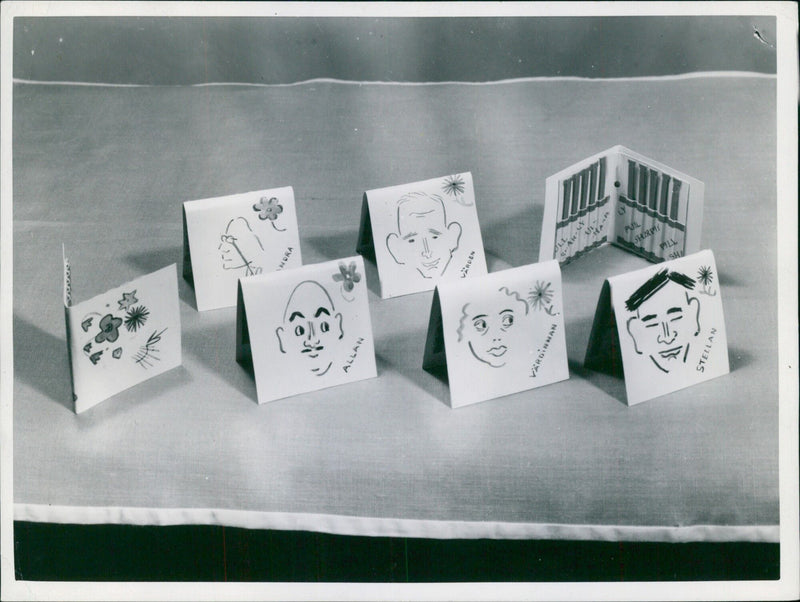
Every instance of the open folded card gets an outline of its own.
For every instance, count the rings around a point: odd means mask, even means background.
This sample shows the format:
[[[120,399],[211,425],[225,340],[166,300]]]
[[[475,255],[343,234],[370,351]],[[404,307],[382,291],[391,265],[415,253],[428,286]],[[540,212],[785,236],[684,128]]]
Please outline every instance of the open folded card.
[[[727,342],[721,295],[714,257],[709,249],[685,257],[610,278],[603,284],[585,358],[585,367],[618,375],[621,368],[624,374],[628,406],[729,373]]]
[[[565,380],[569,377],[565,339],[561,275],[558,262],[552,261],[509,269],[470,279],[439,283],[434,293],[422,366],[430,372],[446,364],[450,393],[450,405],[454,408]]]
[[[562,265],[607,242],[617,245],[654,262],[678,258],[698,251],[700,247],[704,185],[698,180],[621,146],[616,146],[565,169],[546,179],[545,202],[539,260],[557,259]]]
[[[236,300],[238,278],[302,265],[293,190],[290,186],[213,198],[183,202],[184,249],[183,276],[194,285],[198,311],[235,306]]]
[[[64,260],[64,298],[67,342],[71,368],[74,408],[76,413],[82,412],[117,393],[180,365],[181,361],[181,335],[177,285],[177,267],[173,264],[77,304],[72,303],[71,265],[65,255]]]
[[[237,361],[246,366],[252,365],[255,377],[258,402],[262,403],[294,395],[376,376],[374,346],[362,257],[355,256],[348,258],[240,279],[237,307]]]
[[[418,292],[433,290],[438,282],[487,274],[486,262],[476,208],[471,173],[462,173],[413,183],[366,191],[363,200],[357,252],[376,261],[382,299]]]

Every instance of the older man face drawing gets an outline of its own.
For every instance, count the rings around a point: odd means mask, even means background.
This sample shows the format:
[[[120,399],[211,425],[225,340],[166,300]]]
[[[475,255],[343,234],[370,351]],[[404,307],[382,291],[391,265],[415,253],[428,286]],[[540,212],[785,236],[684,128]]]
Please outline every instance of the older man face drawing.
[[[453,253],[458,247],[462,226],[457,222],[448,223],[442,199],[437,195],[428,195],[424,193],[411,193],[402,197],[397,204],[397,232],[389,234],[386,241],[387,248],[397,264],[413,266],[425,278],[437,277],[444,273],[450,262]]]
[[[278,327],[276,331],[281,352],[295,357],[306,364],[312,373],[317,376],[324,376],[330,369],[343,334],[341,313],[336,313],[331,299],[326,290],[315,281],[304,281],[295,288],[290,296],[283,317],[283,325]]]
[[[626,308],[636,313],[627,320],[627,330],[633,340],[635,350],[638,354],[647,355],[652,362],[660,371],[667,373],[685,364],[689,353],[691,343],[700,331],[699,313],[700,309],[699,300],[689,294],[694,286],[694,280],[686,275],[665,269],[658,272],[634,292],[626,302]]]

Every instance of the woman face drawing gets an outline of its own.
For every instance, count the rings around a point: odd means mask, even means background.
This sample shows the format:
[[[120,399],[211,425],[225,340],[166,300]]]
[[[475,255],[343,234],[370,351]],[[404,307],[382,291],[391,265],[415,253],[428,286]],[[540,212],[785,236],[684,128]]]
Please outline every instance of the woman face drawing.
[[[462,315],[458,332],[459,341],[465,341],[472,356],[481,363],[497,368],[505,366],[515,352],[517,334],[520,329],[520,322],[528,312],[527,303],[516,293],[503,287],[493,293],[490,298],[468,303],[462,307]]]

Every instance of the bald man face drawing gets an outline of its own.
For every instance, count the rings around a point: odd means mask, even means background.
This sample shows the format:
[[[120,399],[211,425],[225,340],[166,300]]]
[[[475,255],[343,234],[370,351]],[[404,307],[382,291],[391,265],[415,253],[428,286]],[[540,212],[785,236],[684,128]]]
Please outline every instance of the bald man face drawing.
[[[412,266],[425,278],[432,278],[440,276],[446,271],[454,252],[458,247],[462,229],[460,224],[454,221],[448,224],[443,201],[438,195],[430,195],[420,192],[405,194],[397,203],[397,232],[390,233],[386,240],[387,248],[397,264]]]
[[[277,328],[276,332],[281,352],[301,359],[314,375],[322,376],[328,373],[335,358],[339,342],[343,338],[342,315],[336,312],[332,301],[326,290],[316,281],[304,281],[297,285],[290,296],[285,309],[282,325]]]

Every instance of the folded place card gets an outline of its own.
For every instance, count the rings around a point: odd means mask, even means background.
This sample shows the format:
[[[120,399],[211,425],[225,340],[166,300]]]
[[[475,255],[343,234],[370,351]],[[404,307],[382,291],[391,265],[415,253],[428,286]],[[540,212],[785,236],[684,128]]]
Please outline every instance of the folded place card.
[[[621,146],[616,146],[561,171],[546,180],[545,203],[539,260],[555,259],[564,264],[607,242],[617,245],[654,262],[673,259],[696,252],[700,249],[704,184],[698,180]]]
[[[434,289],[438,282],[486,274],[487,270],[476,206],[471,173],[462,173],[434,179],[367,191],[364,195],[357,248],[357,252],[376,262],[382,299]]]
[[[194,285],[198,311],[235,306],[236,300],[237,282],[239,278],[302,265],[293,190],[290,186],[213,198],[183,202],[184,253],[183,262],[183,276]]]
[[[377,376],[373,338],[362,257],[353,257],[240,279],[237,307],[237,361],[253,368],[259,403]]]
[[[180,365],[181,361],[181,335],[177,285],[177,267],[173,264],[77,304],[72,303],[71,269],[68,259],[64,256],[64,298],[67,342],[71,368],[74,410],[79,413],[130,387]]]
[[[721,296],[714,257],[710,250],[704,250],[692,255],[610,278],[604,283],[595,316],[585,360],[586,368],[619,374],[620,366],[624,374],[628,406],[729,373],[727,342]]]
[[[446,364],[450,393],[450,405],[454,408],[565,380],[569,377],[565,337],[560,267],[555,260],[496,272],[466,281],[441,282],[434,292],[422,367],[429,371]]]

